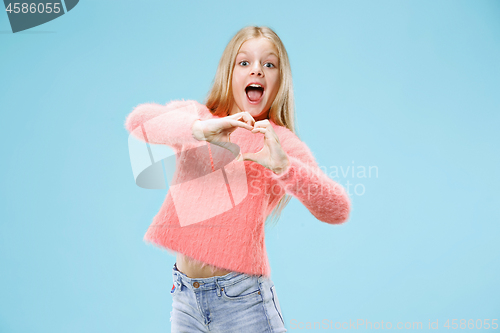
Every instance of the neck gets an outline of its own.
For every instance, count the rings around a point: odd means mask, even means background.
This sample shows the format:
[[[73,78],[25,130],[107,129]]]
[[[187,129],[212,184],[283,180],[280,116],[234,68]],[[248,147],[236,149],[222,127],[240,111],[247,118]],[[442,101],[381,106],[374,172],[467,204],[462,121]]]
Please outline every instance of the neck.
[[[268,116],[269,112],[265,112],[260,115],[256,117],[254,117],[254,120],[258,121],[260,120],[269,119]]]

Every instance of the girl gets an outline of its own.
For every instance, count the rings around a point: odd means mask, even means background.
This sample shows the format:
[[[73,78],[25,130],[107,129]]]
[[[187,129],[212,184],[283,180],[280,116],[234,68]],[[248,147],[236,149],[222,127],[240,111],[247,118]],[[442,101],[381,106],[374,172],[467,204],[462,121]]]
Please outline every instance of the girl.
[[[319,168],[309,148],[294,133],[294,108],[291,71],[286,50],[277,34],[267,27],[250,26],[242,29],[232,38],[224,51],[217,70],[213,86],[204,105],[194,101],[173,101],[164,106],[152,103],[138,105],[127,118],[125,126],[136,137],[146,142],[170,145],[176,152],[176,173],[163,204],[144,237],[145,241],[175,252],[177,257],[173,269],[173,309],[171,313],[172,332],[286,332],[284,322],[274,284],[270,278],[270,270],[264,242],[264,223],[272,212],[276,217],[293,195],[298,198],[318,220],[332,224],[341,224],[349,218],[350,200],[343,187],[326,176]]]

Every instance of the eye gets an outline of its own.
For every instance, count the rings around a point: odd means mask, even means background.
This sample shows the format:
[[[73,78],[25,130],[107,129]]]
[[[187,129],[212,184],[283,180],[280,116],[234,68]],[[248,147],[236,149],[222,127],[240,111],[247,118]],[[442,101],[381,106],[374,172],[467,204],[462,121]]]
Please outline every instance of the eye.
[[[246,66],[241,64],[243,63],[248,63],[248,61],[240,61],[239,64],[243,66]]]
[[[273,68],[276,66],[272,63],[269,62],[263,65],[267,66],[265,65],[271,65],[266,67]]]

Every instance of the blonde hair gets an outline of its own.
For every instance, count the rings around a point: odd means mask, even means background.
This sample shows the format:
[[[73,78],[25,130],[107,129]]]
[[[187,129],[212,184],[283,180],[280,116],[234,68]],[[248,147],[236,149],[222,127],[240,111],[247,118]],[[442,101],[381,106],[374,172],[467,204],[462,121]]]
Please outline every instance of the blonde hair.
[[[295,128],[295,111],[291,68],[288,56],[285,48],[281,40],[273,30],[264,26],[247,26],[238,31],[229,42],[222,54],[213,83],[212,87],[207,96],[205,104],[213,115],[223,117],[228,116],[233,108],[234,102],[232,91],[232,76],[237,54],[243,43],[254,38],[265,38],[272,42],[278,51],[279,61],[280,85],[277,95],[270,108],[268,116],[275,124],[285,127],[297,135]],[[291,199],[291,195],[285,194],[280,200],[277,205],[273,210],[266,218],[266,225],[270,216],[275,225],[279,219],[281,212]]]

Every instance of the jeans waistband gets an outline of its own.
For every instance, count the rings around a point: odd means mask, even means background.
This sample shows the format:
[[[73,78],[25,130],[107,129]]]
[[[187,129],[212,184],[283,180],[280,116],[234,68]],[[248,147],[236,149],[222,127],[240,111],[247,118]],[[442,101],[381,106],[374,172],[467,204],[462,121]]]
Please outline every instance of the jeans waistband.
[[[175,263],[173,269],[173,274],[174,282],[179,287],[181,284],[195,291],[208,290],[213,289],[217,289],[237,283],[252,276],[247,274],[238,272],[231,272],[225,275],[221,276],[216,276],[205,278],[189,278],[183,273],[178,270]]]

